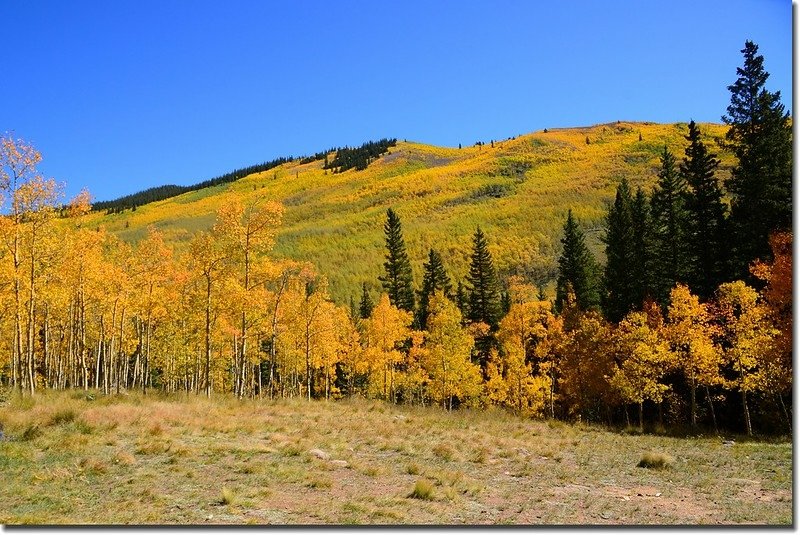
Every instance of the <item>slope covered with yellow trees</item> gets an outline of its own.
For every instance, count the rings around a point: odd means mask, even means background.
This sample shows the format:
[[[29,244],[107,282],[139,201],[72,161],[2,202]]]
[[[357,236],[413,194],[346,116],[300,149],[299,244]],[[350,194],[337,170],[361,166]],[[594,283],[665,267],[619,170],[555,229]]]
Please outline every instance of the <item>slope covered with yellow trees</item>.
[[[384,254],[382,228],[387,208],[392,208],[401,216],[416,286],[420,285],[422,265],[431,246],[437,247],[449,272],[458,280],[466,273],[471,235],[479,225],[489,238],[490,249],[501,277],[518,274],[539,285],[555,279],[556,261],[564,218],[569,207],[587,231],[590,248],[602,260],[601,228],[608,206],[621,179],[626,177],[633,189],[640,185],[649,190],[655,182],[665,144],[674,154],[683,154],[688,125],[621,122],[582,128],[549,129],[500,141],[460,148],[437,147],[403,140],[364,170],[335,173],[324,169],[322,160],[304,164],[297,160],[228,184],[196,191],[115,214],[93,213],[87,216],[86,226],[103,227],[130,244],[142,240],[151,224],[161,231],[166,241],[184,247],[195,231],[211,228],[218,208],[234,201],[246,205],[257,199],[280,202],[285,210],[272,253],[279,257],[313,263],[327,278],[334,301],[344,303],[360,294],[362,282],[376,292]],[[733,163],[732,157],[716,145],[728,128],[722,125],[700,124],[704,140],[723,159],[717,178],[725,180]]]

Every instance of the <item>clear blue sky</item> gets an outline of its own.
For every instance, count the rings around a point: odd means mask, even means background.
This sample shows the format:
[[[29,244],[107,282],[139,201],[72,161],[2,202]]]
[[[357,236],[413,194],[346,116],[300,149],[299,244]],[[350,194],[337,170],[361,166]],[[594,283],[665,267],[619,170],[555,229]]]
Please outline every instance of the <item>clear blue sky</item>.
[[[87,186],[98,201],[165,183],[189,184],[279,156],[309,154],[332,146],[351,145],[386,136],[451,146],[503,138],[548,127],[587,125],[617,120],[719,121],[730,99],[726,87],[734,81],[746,38],[758,43],[770,76],[768,88],[781,91],[787,109],[792,103],[792,7],[788,0],[590,1],[481,0],[421,1],[176,1],[5,1],[0,8],[4,50],[0,86],[0,129],[33,142],[43,155],[42,171],[66,184],[68,197]]]

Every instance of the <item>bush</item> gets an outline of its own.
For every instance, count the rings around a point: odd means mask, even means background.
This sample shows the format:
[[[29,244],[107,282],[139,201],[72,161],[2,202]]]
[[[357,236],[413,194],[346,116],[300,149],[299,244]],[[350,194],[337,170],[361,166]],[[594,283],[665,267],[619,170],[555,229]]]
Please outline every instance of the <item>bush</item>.
[[[425,500],[433,500],[433,493],[434,489],[433,484],[428,481],[424,479],[419,479],[416,483],[412,491],[409,496],[411,498]]]
[[[59,425],[72,422],[76,419],[77,413],[72,409],[61,409],[52,415],[50,421],[50,425]]]
[[[674,458],[667,454],[656,452],[649,452],[645,453],[637,466],[639,467],[651,469],[665,469],[671,467],[674,463]]]

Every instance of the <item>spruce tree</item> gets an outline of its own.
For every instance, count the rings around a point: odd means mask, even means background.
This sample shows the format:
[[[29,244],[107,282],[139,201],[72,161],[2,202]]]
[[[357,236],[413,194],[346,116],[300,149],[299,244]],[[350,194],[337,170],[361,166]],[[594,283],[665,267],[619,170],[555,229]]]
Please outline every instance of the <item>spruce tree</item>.
[[[417,324],[420,329],[425,329],[427,325],[427,320],[429,312],[428,308],[431,296],[438,291],[448,298],[452,298],[452,286],[443,264],[440,254],[432,248],[429,251],[428,261],[423,264],[423,277],[422,288],[419,292],[419,304],[417,314]]]
[[[374,304],[372,300],[368,291],[366,281],[362,285],[362,294],[359,306],[359,315],[361,319],[366,319],[370,317],[374,308]]]
[[[610,207],[606,220],[606,235],[605,240],[607,261],[604,272],[604,290],[601,301],[604,313],[610,321],[619,322],[628,312],[641,304],[637,299],[634,280],[630,272],[634,262],[634,234],[631,192],[626,179],[623,179],[617,189],[614,205]]]
[[[571,286],[576,298],[577,305],[584,310],[593,309],[599,307],[599,294],[597,286],[596,263],[591,253],[585,243],[585,237],[570,209],[564,227],[564,235],[561,241],[563,249],[558,261],[559,269],[556,290],[556,310],[560,312],[567,297],[568,286]]]
[[[458,308],[462,315],[462,318],[466,319],[468,314],[468,306],[466,290],[461,280],[459,280],[457,284],[456,297],[456,304]]]
[[[685,233],[687,217],[685,207],[686,191],[686,182],[677,171],[675,158],[665,145],[661,160],[662,166],[658,176],[658,181],[651,199],[651,211],[654,246],[653,250],[654,284],[654,297],[662,306],[666,306],[671,289],[679,282],[685,282],[685,274],[687,270],[688,257]]]
[[[468,318],[470,322],[483,322],[495,329],[501,315],[501,307],[498,282],[492,259],[485,236],[479,226],[473,236],[473,249],[469,271],[467,278],[467,300]]]
[[[680,166],[680,172],[688,187],[686,197],[687,224],[686,231],[688,258],[686,277],[691,290],[702,299],[708,299],[723,280],[725,268],[726,237],[724,233],[725,217],[725,206],[722,201],[723,194],[715,177],[715,171],[720,163],[715,154],[710,154],[700,138],[700,130],[692,120],[689,124],[689,133],[686,137],[689,144],[685,150],[685,157]]]
[[[379,278],[390,299],[390,303],[396,307],[413,313],[414,307],[414,297],[411,266],[406,250],[402,232],[402,228],[399,216],[390,208],[387,212],[387,218],[384,228],[386,247],[387,251],[384,264],[385,274]]]
[[[633,258],[629,271],[629,275],[633,287],[632,291],[637,308],[653,296],[653,251],[652,226],[649,201],[642,188],[638,187],[631,206],[631,214],[633,233]]]
[[[769,232],[776,229],[790,229],[792,222],[792,136],[790,116],[780,101],[780,92],[769,92],[764,88],[769,75],[763,68],[764,57],[757,54],[758,46],[748,40],[743,50],[744,66],[737,69],[738,79],[728,88],[731,93],[731,102],[721,120],[731,127],[726,135],[726,145],[738,159],[738,164],[732,171],[726,187],[731,196],[731,215],[732,277],[747,277],[749,263],[756,258],[768,259],[770,255],[768,240]]]

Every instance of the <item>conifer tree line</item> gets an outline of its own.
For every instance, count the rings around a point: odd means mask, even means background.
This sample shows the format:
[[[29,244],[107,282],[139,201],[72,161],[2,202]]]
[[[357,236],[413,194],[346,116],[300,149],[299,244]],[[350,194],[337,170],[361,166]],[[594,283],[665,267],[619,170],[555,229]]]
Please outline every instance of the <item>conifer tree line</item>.
[[[366,281],[345,307],[331,301],[325,277],[307,263],[273,259],[269,254],[284,211],[280,204],[263,200],[222,205],[211,230],[197,233],[186,249],[176,249],[153,227],[137,245],[126,244],[101,228],[87,228],[84,217],[91,208],[88,192],[81,193],[65,207],[69,218],[57,220],[57,186],[38,172],[39,152],[22,140],[0,138],[0,296],[0,382],[32,395],[41,388],[96,389],[108,394],[136,389],[208,395],[227,391],[239,397],[331,399],[354,395],[444,408],[500,406],[521,415],[643,426],[647,423],[752,432],[788,432],[791,419],[792,358],[791,199],[791,131],[778,96],[764,90],[763,60],[749,41],[725,120],[731,126],[726,141],[739,161],[724,189],[715,176],[718,161],[695,124],[690,122],[681,159],[664,149],[656,186],[650,192],[621,181],[606,220],[606,264],[600,266],[587,247],[579,220],[567,212],[554,296],[518,276],[500,280],[490,252],[492,236],[476,226],[469,248],[469,269],[461,275],[447,271],[448,258],[431,248],[422,263],[422,280],[415,284],[399,212],[389,208],[384,224],[385,260],[379,281]],[[753,229],[743,224],[755,205],[770,211]]]
[[[168,185],[156,186],[145,190],[108,201],[102,201],[94,203],[91,208],[98,211],[105,210],[107,214],[118,213],[144,205],[177,196],[189,192],[233,182],[250,175],[267,171],[293,161],[293,156],[275,158],[266,162],[237,169],[223,175],[188,186]],[[349,169],[364,170],[370,163],[396,145],[396,139],[384,139],[377,141],[369,141],[356,148],[345,147],[341,148],[332,148],[326,151],[322,151],[306,157],[302,157],[298,160],[303,164],[324,160],[323,169],[332,169],[336,172],[342,172]],[[333,161],[329,161],[330,153],[334,153]]]

